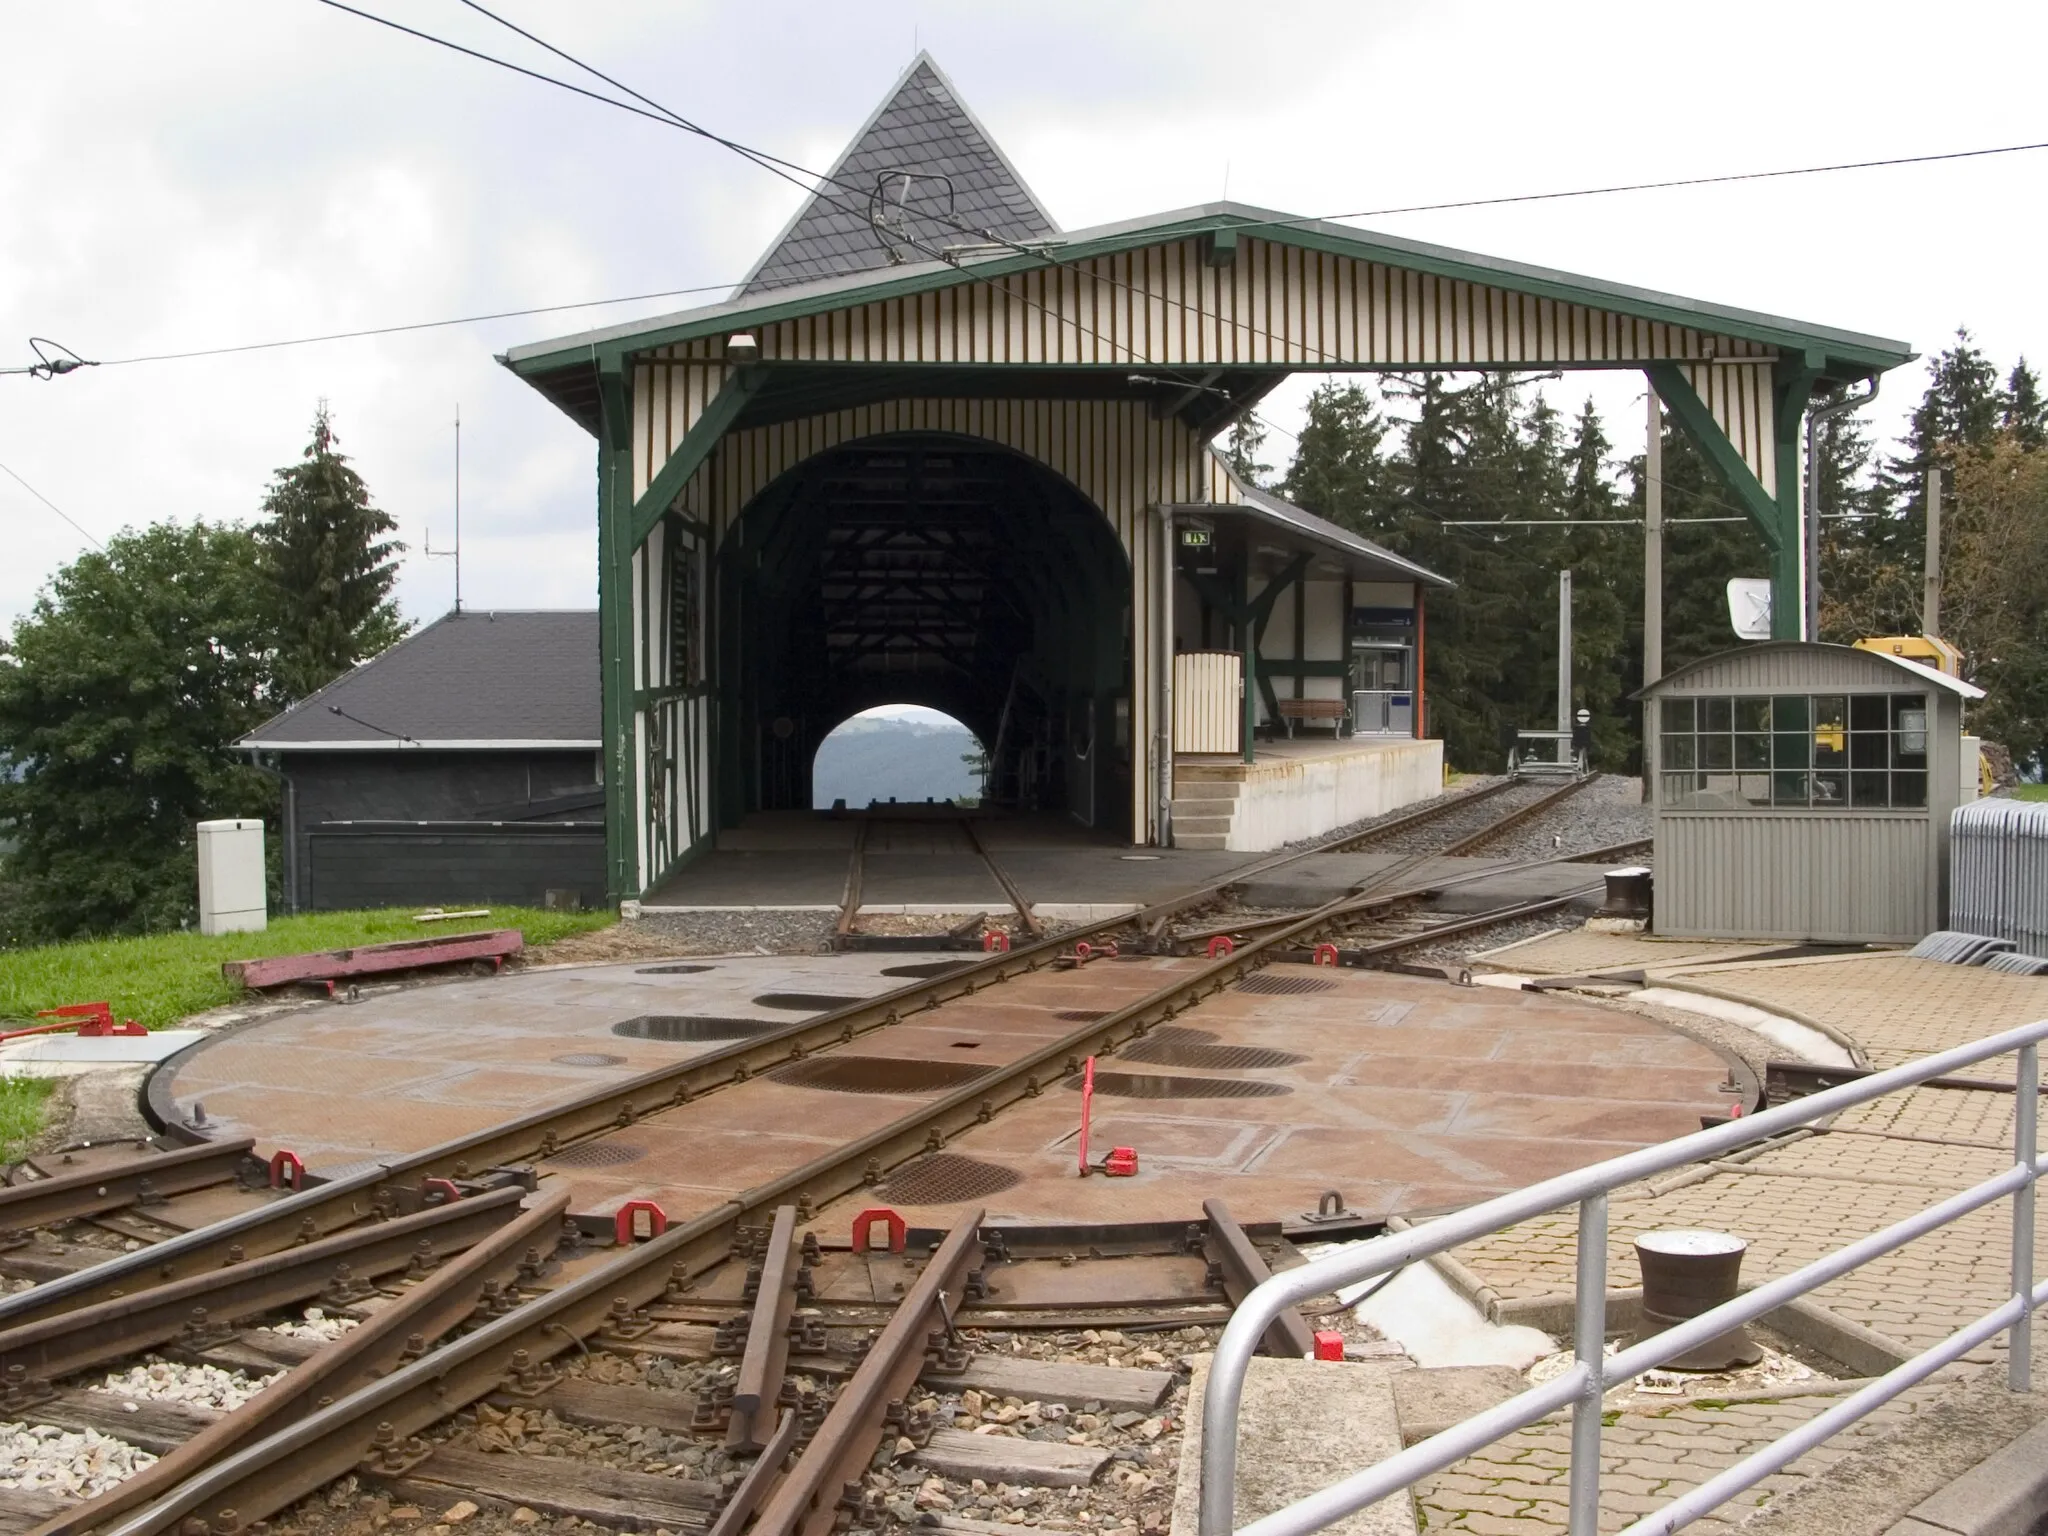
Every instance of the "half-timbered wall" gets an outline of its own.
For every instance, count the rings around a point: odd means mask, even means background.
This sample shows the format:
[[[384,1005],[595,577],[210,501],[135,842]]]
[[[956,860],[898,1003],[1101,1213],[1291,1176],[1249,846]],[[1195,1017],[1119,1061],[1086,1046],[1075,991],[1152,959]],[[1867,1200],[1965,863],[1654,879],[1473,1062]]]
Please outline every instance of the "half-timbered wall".
[[[630,714],[635,782],[630,787],[636,807],[638,890],[650,886],[713,834],[711,700],[706,675],[708,562],[706,543],[679,518],[669,517],[659,523],[632,559],[633,707]]]

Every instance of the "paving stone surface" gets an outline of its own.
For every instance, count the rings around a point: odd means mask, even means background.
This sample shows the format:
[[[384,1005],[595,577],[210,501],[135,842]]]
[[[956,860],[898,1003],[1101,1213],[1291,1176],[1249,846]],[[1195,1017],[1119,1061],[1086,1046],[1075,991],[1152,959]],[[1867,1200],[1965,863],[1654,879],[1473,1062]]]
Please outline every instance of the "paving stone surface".
[[[2010,1093],[1921,1087],[1844,1113],[1824,1132],[1785,1143],[1752,1160],[1617,1191],[1610,1206],[1609,1288],[1639,1284],[1632,1238],[1655,1227],[1704,1227],[1737,1233],[1749,1242],[1743,1274],[1751,1282],[1787,1272],[2010,1167],[2014,1101]],[[1688,974],[1756,1005],[1828,1024],[1858,1041],[1876,1066],[1892,1065],[2048,1016],[2048,982],[1886,954],[1771,961],[1713,952],[1674,960],[1672,947],[1614,935],[1569,934],[1501,953],[1496,963],[1536,974],[1571,974],[1597,967],[1719,964]],[[2011,1243],[2010,1206],[2000,1201],[1812,1293],[1820,1304],[1910,1350],[1925,1349],[2000,1303],[2007,1296]],[[1819,1395],[1773,1402],[1677,1406],[1656,1414],[1616,1414],[1604,1433],[1602,1531],[1613,1531],[1764,1446],[1838,1400]],[[1535,1425],[1417,1486],[1426,1529],[1541,1536],[1565,1529],[1569,1426],[1561,1421]],[[1456,1251],[1456,1257],[1505,1300],[1572,1291],[1577,1215],[1568,1211],[1537,1218]],[[2005,1367],[2002,1338],[1749,1491],[1698,1528],[1728,1527],[1924,1408],[1963,1376]],[[2008,1058],[1969,1068],[1967,1077],[2011,1082]],[[2036,1273],[2048,1272],[2048,1232],[2037,1240]]]

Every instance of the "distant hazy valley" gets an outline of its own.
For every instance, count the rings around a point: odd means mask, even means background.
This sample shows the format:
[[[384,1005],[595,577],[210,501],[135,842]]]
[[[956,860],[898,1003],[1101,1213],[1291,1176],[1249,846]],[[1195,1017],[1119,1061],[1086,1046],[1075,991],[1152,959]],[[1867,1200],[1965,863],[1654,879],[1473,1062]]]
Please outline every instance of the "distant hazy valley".
[[[902,717],[859,717],[844,724],[820,747],[814,766],[814,806],[827,809],[841,797],[851,809],[894,797],[900,801],[945,800],[979,796],[979,779],[961,758],[977,748],[973,734],[954,724]]]

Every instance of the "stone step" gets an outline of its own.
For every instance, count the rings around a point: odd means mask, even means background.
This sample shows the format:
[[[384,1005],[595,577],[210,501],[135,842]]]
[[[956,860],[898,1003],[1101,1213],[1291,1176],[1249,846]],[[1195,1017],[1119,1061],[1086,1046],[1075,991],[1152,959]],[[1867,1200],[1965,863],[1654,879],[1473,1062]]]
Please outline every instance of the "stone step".
[[[1227,849],[1228,832],[1208,833],[1188,833],[1176,827],[1174,834],[1174,847],[1196,851],[1223,851]]]
[[[1391,1381],[1398,1368],[1384,1362],[1318,1361],[1259,1356],[1251,1361],[1240,1404],[1234,1525],[1239,1528],[1400,1452],[1402,1445]],[[1184,1425],[1170,1536],[1196,1536],[1201,1447],[1202,1398],[1208,1375],[1209,1357],[1197,1357],[1183,1416]],[[1412,1497],[1403,1492],[1325,1526],[1331,1536],[1417,1536]]]
[[[1243,780],[1216,780],[1176,777],[1174,787],[1176,797],[1235,800],[1239,798],[1244,788]]]
[[[1227,835],[1233,826],[1234,817],[1228,816],[1186,815],[1176,812],[1173,818],[1173,826],[1177,834],[1197,834],[1210,833]]]

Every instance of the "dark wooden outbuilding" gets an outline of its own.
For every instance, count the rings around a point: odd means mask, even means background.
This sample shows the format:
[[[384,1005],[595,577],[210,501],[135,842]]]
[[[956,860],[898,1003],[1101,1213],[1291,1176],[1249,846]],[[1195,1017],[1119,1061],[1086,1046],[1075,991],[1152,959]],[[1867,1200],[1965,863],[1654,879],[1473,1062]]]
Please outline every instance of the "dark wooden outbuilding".
[[[603,903],[605,885],[597,615],[592,611],[451,612],[261,726],[237,745],[282,779],[283,903],[288,912],[414,905]]]

